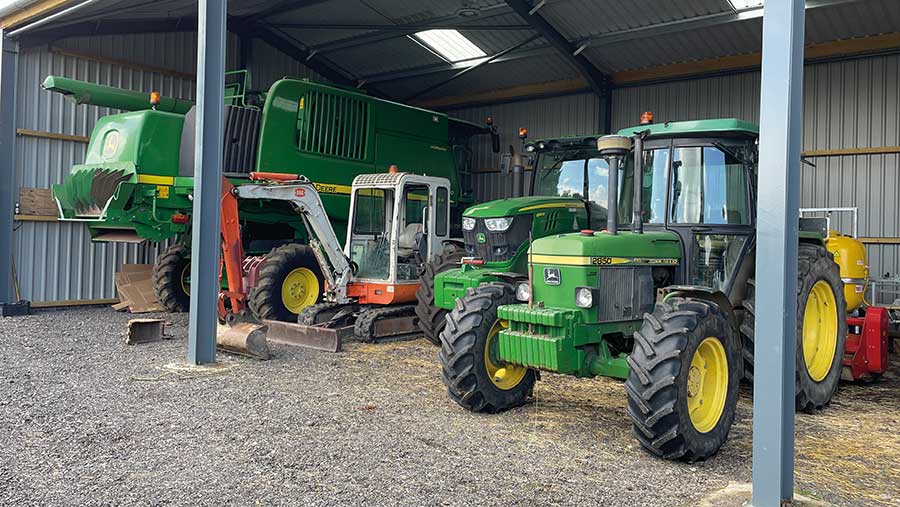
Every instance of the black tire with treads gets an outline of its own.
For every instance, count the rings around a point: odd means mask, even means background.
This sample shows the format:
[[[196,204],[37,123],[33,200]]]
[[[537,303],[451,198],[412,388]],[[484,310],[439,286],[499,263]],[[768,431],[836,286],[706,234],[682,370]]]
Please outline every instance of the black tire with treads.
[[[820,410],[829,404],[839,385],[847,333],[846,312],[846,302],[843,295],[843,282],[840,276],[840,268],[834,261],[833,256],[824,246],[804,243],[798,246],[798,288],[795,405],[797,410],[812,413]],[[803,354],[803,324],[805,307],[813,286],[820,281],[826,281],[834,293],[837,306],[834,310],[837,315],[837,341],[831,368],[825,378],[818,382],[809,376]],[[747,298],[743,304],[746,311],[740,327],[744,362],[745,378],[752,383],[755,340],[755,283],[752,279],[749,283]]]
[[[152,280],[155,294],[158,302],[165,310],[176,313],[188,311],[190,306],[190,294],[184,290],[183,285],[185,273],[190,270],[190,251],[185,245],[177,244],[169,247],[158,257],[152,269]]]
[[[293,313],[285,307],[282,298],[282,286],[287,276],[294,270],[298,268],[306,268],[314,273],[319,285],[319,293],[315,303],[321,302],[323,298],[324,278],[314,254],[310,246],[299,244],[288,244],[273,249],[266,257],[265,265],[260,269],[257,285],[249,292],[248,305],[253,316],[260,321],[265,319],[286,322],[297,322],[298,314]]]
[[[646,314],[641,328],[634,336],[634,347],[627,359],[630,369],[625,385],[628,399],[627,412],[633,424],[633,433],[644,449],[662,458],[692,462],[705,460],[717,452],[726,439],[734,420],[741,376],[741,358],[737,333],[723,312],[713,303],[699,299],[672,297],[665,302],[658,303],[651,314]],[[724,347],[728,368],[726,393],[723,411],[715,425],[703,434],[695,428],[688,410],[688,378],[693,357],[700,344],[708,337],[715,337]]]
[[[438,356],[442,369],[442,379],[451,398],[462,407],[475,412],[495,413],[524,404],[531,395],[537,376],[534,370],[529,369],[519,383],[507,390],[498,388],[489,377],[484,357],[489,332],[497,320],[497,310],[499,306],[517,303],[513,287],[505,283],[494,282],[468,289],[466,296],[457,300],[454,308],[447,316],[447,323],[441,334],[441,349]]]
[[[440,334],[446,323],[446,315],[450,312],[443,308],[435,306],[434,282],[437,275],[447,270],[458,267],[459,263],[465,252],[460,246],[453,244],[448,244],[442,253],[436,256],[432,261],[425,264],[423,271],[419,278],[420,285],[416,292],[417,304],[415,311],[418,318],[419,328],[427,340],[436,345],[440,346]]]

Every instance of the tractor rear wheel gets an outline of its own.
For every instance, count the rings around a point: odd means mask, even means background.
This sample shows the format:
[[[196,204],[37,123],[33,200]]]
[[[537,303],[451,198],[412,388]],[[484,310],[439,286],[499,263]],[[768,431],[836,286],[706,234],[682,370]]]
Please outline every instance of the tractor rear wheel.
[[[531,396],[537,373],[527,367],[502,363],[498,357],[498,338],[500,330],[507,328],[507,322],[497,319],[497,310],[499,306],[517,303],[512,285],[501,283],[488,283],[467,291],[467,296],[457,300],[454,309],[448,314],[446,326],[441,334],[441,349],[438,356],[442,369],[442,380],[447,387],[450,396],[458,405],[475,412],[495,413],[524,404],[527,398]]]
[[[440,346],[441,342],[439,336],[446,323],[446,316],[449,311],[443,308],[435,306],[434,282],[437,275],[445,271],[459,266],[459,263],[465,252],[463,248],[453,244],[447,244],[442,253],[434,257],[431,262],[425,263],[423,271],[419,278],[420,285],[416,292],[417,304],[415,311],[418,318],[419,328],[426,339],[435,345]]]
[[[820,245],[800,244],[798,255],[798,317],[796,359],[796,409],[808,412],[814,412],[822,409],[830,402],[839,385],[847,332],[846,307],[839,267],[833,260],[833,255]],[[748,289],[747,299],[744,303],[745,313],[741,327],[745,377],[751,382],[753,378],[755,323],[755,285],[751,279]]]
[[[627,360],[631,370],[625,384],[628,400],[627,412],[633,424],[633,433],[645,450],[666,459],[676,459],[690,462],[704,460],[716,453],[726,440],[735,417],[741,374],[740,346],[736,331],[718,306],[708,301],[689,298],[670,297],[666,302],[657,304],[652,314],[646,314],[640,330],[634,336],[635,345]]]
[[[170,312],[185,312],[189,310],[190,302],[190,276],[191,266],[188,248],[180,243],[169,247],[159,256],[152,269],[152,279],[154,290],[158,303],[166,310]]]
[[[290,244],[274,248],[266,257],[265,263],[260,271],[257,284],[250,292],[248,305],[254,317],[260,320],[266,319],[287,322],[297,322],[298,316],[304,308],[321,301],[324,284],[323,276],[311,248],[300,244]]]

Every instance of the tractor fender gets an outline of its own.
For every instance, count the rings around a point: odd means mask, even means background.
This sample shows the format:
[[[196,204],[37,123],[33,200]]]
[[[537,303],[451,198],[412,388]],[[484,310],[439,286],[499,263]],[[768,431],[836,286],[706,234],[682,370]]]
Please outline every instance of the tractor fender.
[[[680,297],[700,299],[706,301],[716,304],[728,318],[734,327],[734,329],[738,329],[740,324],[738,320],[733,307],[727,296],[721,291],[707,287],[687,285],[674,285],[660,289],[658,300],[664,301],[671,297]]]

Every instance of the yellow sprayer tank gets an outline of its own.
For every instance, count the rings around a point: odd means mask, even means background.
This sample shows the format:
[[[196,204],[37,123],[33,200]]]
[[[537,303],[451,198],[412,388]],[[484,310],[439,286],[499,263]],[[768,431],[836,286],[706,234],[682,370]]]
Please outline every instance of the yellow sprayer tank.
[[[841,277],[844,283],[844,290],[848,313],[854,311],[863,304],[866,287],[868,280],[868,268],[865,247],[861,242],[851,237],[842,235],[831,229],[826,240],[826,248],[833,254],[835,262],[839,265]]]

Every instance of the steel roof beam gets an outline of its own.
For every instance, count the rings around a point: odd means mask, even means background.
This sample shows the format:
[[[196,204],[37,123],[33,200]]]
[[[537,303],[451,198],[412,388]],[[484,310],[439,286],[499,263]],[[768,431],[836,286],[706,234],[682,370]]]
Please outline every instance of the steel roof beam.
[[[258,13],[243,17],[248,22],[253,22],[260,21],[278,15],[284,14],[326,2],[329,0],[285,0],[273,6]]]
[[[737,12],[729,11],[711,14],[644,26],[597,35],[580,39],[574,42],[577,47],[587,47],[607,45],[634,40],[706,28],[754,19],[761,19],[763,15],[763,8],[757,8]],[[809,10],[853,2],[859,0],[807,0],[805,9]]]
[[[433,24],[399,25],[359,24],[327,24],[305,23],[277,23],[266,22],[267,26],[285,29],[312,30],[349,30],[395,32],[420,31],[434,29],[451,29],[471,31],[514,31],[532,30],[531,26],[526,24],[514,25],[477,25],[455,24],[439,25]]]
[[[487,63],[497,63],[541,56],[555,53],[555,49],[549,46],[543,46],[513,51],[493,59],[489,56],[459,62],[434,64],[397,71],[393,71],[363,76],[359,79],[368,83],[376,83],[404,79],[438,73],[465,69]],[[491,62],[484,62],[490,58]]]
[[[346,86],[357,86],[360,82],[349,76],[341,69],[329,61],[317,55],[314,51],[303,48],[292,38],[264,25],[258,23],[243,27],[238,33],[247,35],[265,42],[276,49],[290,56],[312,70],[334,83]]]
[[[389,31],[380,31],[359,36],[350,37],[318,45],[310,48],[320,53],[328,52],[371,44],[416,33],[422,30],[421,26],[426,25],[431,29],[438,28],[445,28],[445,24],[457,29],[468,29],[468,19],[472,22],[481,21],[513,12],[506,4],[496,4],[491,6],[481,8],[479,16],[471,18],[462,18],[455,14],[438,17],[409,24],[395,25],[396,30]]]
[[[479,62],[462,69],[446,79],[432,85],[406,98],[403,102],[409,102],[429,93],[444,86],[454,80],[464,75],[473,71],[482,66],[490,63],[516,50],[540,37],[540,34],[534,34],[528,38],[517,43],[495,54],[483,59]]]
[[[572,44],[535,10],[532,15],[534,6],[526,0],[505,0],[507,5],[515,11],[521,18],[527,22],[555,48],[563,58],[578,69],[588,83],[592,91],[601,97],[609,92],[609,78],[579,51],[577,46]]]

